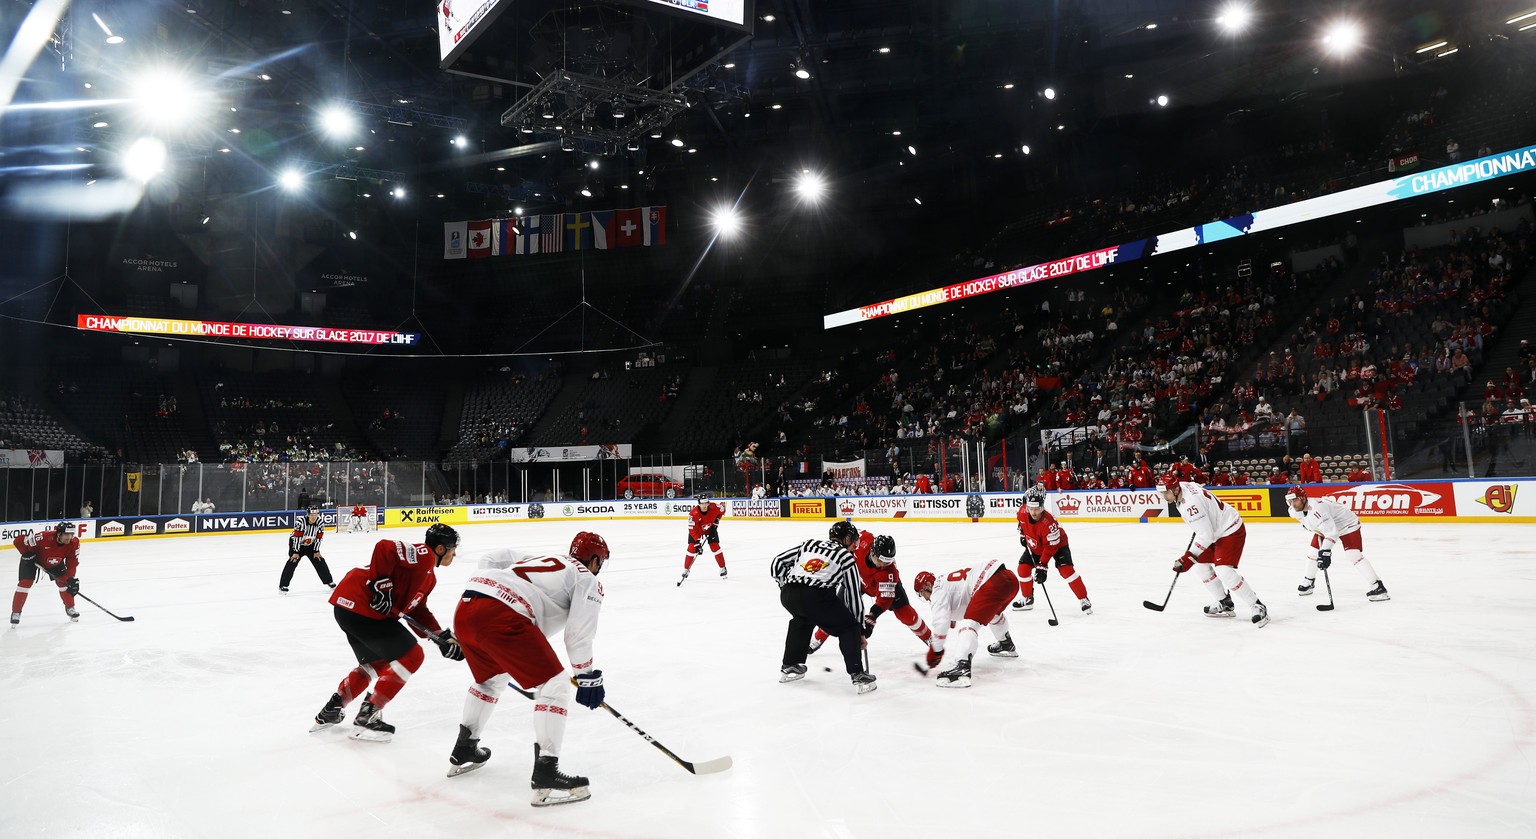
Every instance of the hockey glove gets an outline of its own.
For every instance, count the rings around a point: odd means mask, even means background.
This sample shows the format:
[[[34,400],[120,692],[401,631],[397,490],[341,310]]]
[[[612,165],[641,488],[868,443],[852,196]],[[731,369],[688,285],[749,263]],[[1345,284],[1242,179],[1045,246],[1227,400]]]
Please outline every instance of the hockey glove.
[[[1319,549],[1317,556],[1317,567],[1322,570],[1328,569],[1331,564],[1331,549]]]
[[[596,709],[604,703],[605,692],[601,670],[594,670],[584,674],[579,674],[575,676],[577,687],[576,702],[590,709]]]
[[[934,649],[930,646],[926,656],[926,663],[929,668],[937,667],[941,662],[943,658],[943,651]]]
[[[435,641],[442,655],[450,660],[461,661],[465,660],[465,655],[457,640],[450,629],[444,629]]]
[[[394,583],[389,577],[373,580],[369,585],[371,593],[370,598],[370,608],[383,615],[388,615],[392,612]]]
[[[78,594],[80,589],[80,584],[78,578],[73,578],[68,583],[64,590],[68,594],[72,596]]]
[[[56,581],[67,574],[67,564],[62,562],[51,568],[46,566],[42,569],[51,581]]]
[[[717,525],[711,525],[707,530],[705,534],[705,540],[712,545],[719,545],[719,539]]]
[[[1189,570],[1195,563],[1193,555],[1187,552],[1176,560],[1173,566],[1173,570],[1178,573],[1183,573]]]
[[[872,612],[864,617],[862,624],[862,634],[864,638],[868,638],[872,636],[878,615]]]
[[[1047,567],[1045,563],[1042,563],[1034,567],[1033,574],[1035,584],[1045,584],[1047,577]]]

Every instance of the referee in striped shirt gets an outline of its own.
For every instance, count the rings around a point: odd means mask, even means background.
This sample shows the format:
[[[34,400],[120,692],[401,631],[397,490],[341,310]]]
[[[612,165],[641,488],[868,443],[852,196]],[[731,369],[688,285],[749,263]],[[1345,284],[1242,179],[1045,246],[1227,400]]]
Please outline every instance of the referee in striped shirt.
[[[828,540],[809,540],[778,555],[771,563],[771,575],[781,588],[780,602],[790,614],[779,682],[792,682],[804,678],[812,633],[818,626],[838,640],[848,673],[860,694],[875,690],[875,677],[864,669],[861,654],[864,646],[862,588],[856,559],[849,549],[858,541],[858,530],[849,521],[839,521],[830,528]]]
[[[280,577],[280,593],[287,593],[300,559],[306,557],[310,559],[322,583],[334,590],[335,584],[325,559],[320,549],[324,531],[318,508],[310,507],[305,517],[297,522],[294,530],[289,538],[289,555]]]

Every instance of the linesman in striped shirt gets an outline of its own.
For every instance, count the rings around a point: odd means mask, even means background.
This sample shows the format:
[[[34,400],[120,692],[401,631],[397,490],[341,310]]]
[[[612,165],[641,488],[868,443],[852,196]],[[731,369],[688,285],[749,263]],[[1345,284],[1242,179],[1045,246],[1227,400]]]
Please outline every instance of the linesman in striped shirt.
[[[318,508],[310,507],[306,516],[298,521],[289,539],[288,559],[283,568],[280,579],[280,593],[287,593],[300,559],[306,557],[310,559],[322,583],[334,590],[336,586],[320,547],[324,531]]]
[[[828,540],[809,540],[778,555],[771,563],[771,575],[781,589],[780,602],[790,614],[781,669],[780,683],[803,679],[808,669],[805,664],[812,634],[818,626],[830,635],[836,637],[852,682],[860,695],[876,689],[875,679],[863,666],[862,651],[866,642],[863,633],[862,587],[856,559],[849,549],[858,541],[859,531],[848,521],[839,521],[830,528]]]

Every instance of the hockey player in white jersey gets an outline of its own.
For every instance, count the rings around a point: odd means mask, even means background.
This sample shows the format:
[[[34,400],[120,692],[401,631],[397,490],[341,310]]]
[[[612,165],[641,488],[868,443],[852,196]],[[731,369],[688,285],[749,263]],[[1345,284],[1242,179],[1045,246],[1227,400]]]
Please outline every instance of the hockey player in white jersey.
[[[547,638],[562,630],[577,688],[575,701],[593,710],[603,705],[605,691],[601,671],[593,667],[593,643],[605,592],[596,577],[609,557],[609,547],[600,535],[584,531],[575,535],[566,557],[528,554],[505,547],[489,552],[469,580],[455,615],[456,635],[475,682],[468,691],[458,739],[450,758],[449,778],[478,768],[490,758],[490,749],[479,747],[479,738],[501,694],[505,674],[534,693],[535,763],[531,781],[534,806],[550,806],[589,799],[588,778],[563,774],[558,766],[572,684]]]
[[[1298,595],[1305,596],[1313,594],[1317,570],[1325,570],[1331,566],[1333,548],[1337,544],[1342,550],[1342,559],[1357,570],[1369,586],[1367,596],[1370,601],[1383,601],[1391,599],[1385,586],[1371,564],[1363,555],[1360,520],[1357,515],[1346,506],[1328,499],[1309,499],[1302,487],[1293,485],[1285,495],[1289,514],[1312,534],[1311,546],[1312,551],[1305,559],[1304,579],[1298,587]]]
[[[1238,512],[1196,483],[1182,481],[1176,472],[1168,472],[1161,480],[1161,491],[1166,501],[1176,507],[1182,518],[1195,531],[1187,548],[1172,568],[1179,574],[1196,567],[1200,578],[1217,602],[1203,610],[1207,616],[1225,618],[1235,616],[1234,597],[1241,600],[1252,609],[1252,623],[1261,628],[1269,622],[1267,608],[1238,570],[1246,537],[1245,526]]]
[[[930,603],[932,635],[927,661],[929,667],[937,667],[943,659],[946,637],[952,625],[957,636],[950,658],[953,667],[938,674],[937,683],[940,687],[962,688],[971,686],[971,659],[979,644],[979,626],[987,625],[998,642],[987,647],[988,654],[1012,658],[1018,655],[1010,634],[1005,610],[1020,590],[1018,578],[1003,559],[995,559],[978,568],[964,568],[951,573],[941,580],[929,571],[920,572],[914,579],[914,591]]]

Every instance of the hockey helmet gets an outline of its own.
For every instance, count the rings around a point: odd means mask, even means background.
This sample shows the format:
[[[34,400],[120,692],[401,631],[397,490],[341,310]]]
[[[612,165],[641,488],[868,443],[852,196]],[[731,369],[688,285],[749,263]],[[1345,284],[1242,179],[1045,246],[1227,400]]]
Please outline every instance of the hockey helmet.
[[[574,536],[568,551],[569,556],[582,563],[594,574],[598,574],[610,555],[609,548],[605,540],[601,535],[588,531],[581,531]]]
[[[1043,489],[1036,487],[1029,490],[1025,495],[1025,503],[1027,507],[1032,508],[1039,509],[1045,506],[1046,495]]]
[[[702,507],[706,505],[710,500],[712,496],[710,492],[700,492],[695,495],[695,498],[697,506]]]
[[[873,540],[871,548],[871,554],[887,559],[891,559],[895,557],[896,553],[896,544],[894,538],[888,535],[878,535]]]
[[[858,529],[847,520],[843,520],[835,523],[829,530],[829,537],[832,541],[840,543],[850,543],[856,541],[859,537]]]
[[[460,537],[456,530],[447,524],[437,523],[428,526],[423,542],[430,548],[441,546],[448,548],[457,548],[460,543]]]
[[[1309,499],[1304,489],[1298,485],[1293,485],[1288,488],[1284,497],[1287,504],[1298,510],[1305,510]],[[1302,507],[1295,507],[1294,503],[1299,498],[1302,502]]]
[[[935,583],[936,579],[934,573],[927,571],[921,571],[914,577],[913,582],[914,590],[920,593],[931,590]]]
[[[54,532],[57,540],[63,541],[67,541],[75,536],[75,529],[71,522],[61,521],[54,528]]]
[[[1178,491],[1180,487],[1181,479],[1178,473],[1170,470],[1162,475],[1159,481],[1160,487],[1162,491],[1171,493]]]

